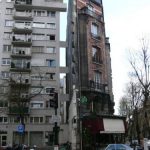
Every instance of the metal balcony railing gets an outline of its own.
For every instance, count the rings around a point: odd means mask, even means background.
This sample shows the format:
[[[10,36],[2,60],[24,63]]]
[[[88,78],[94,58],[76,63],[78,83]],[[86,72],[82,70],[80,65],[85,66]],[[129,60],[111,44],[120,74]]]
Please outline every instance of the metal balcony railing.
[[[98,21],[102,21],[103,19],[103,17],[102,16],[97,14],[93,11],[89,10],[88,7],[83,7],[80,11],[79,13],[81,14],[85,14],[90,16],[98,20]]]
[[[9,114],[29,114],[29,107],[21,107],[23,108],[15,106],[13,107],[9,107]]]
[[[22,5],[32,5],[32,0],[15,0],[15,4]]]
[[[95,82],[91,80],[89,82],[89,88],[94,90],[98,90],[104,93],[108,93],[107,85],[106,84],[102,84],[97,82]]]

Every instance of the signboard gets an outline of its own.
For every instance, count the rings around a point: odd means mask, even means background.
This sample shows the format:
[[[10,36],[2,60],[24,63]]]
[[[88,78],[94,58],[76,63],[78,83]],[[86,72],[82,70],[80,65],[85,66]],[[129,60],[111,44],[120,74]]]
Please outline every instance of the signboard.
[[[52,117],[50,121],[52,123],[56,123],[54,122],[60,123],[61,121],[61,116],[59,115],[55,116],[57,115],[52,115]]]
[[[19,133],[23,133],[24,131],[24,125],[21,124],[17,126],[17,130]]]

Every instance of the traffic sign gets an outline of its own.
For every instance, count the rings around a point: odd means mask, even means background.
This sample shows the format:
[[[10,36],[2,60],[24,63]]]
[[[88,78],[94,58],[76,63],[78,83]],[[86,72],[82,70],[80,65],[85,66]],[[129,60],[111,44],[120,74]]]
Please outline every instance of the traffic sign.
[[[25,132],[24,131],[24,125],[21,124],[17,126],[17,131],[21,133]]]
[[[61,116],[59,115],[52,115],[51,122],[52,123],[56,123],[54,122],[60,123],[61,121]]]

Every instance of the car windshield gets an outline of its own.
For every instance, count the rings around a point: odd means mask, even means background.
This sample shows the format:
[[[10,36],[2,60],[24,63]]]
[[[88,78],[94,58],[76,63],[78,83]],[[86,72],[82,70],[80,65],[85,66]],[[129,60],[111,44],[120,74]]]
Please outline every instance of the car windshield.
[[[113,144],[111,145],[107,145],[109,146],[105,149],[108,150],[125,150],[130,149],[128,146],[120,144]]]

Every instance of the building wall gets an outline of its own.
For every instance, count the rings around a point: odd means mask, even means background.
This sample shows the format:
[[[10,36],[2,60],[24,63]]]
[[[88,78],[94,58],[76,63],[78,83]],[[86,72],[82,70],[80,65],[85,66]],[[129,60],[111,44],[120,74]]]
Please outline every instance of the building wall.
[[[3,79],[2,71],[7,71],[11,73],[15,74],[13,79],[15,79],[21,74],[30,78],[31,84],[28,90],[30,94],[32,88],[41,85],[43,86],[41,93],[33,96],[27,104],[29,108],[29,114],[24,118],[28,119],[25,122],[25,129],[26,133],[25,140],[25,144],[33,146],[35,143],[39,146],[47,146],[48,144],[49,135],[54,133],[53,132],[54,123],[52,123],[50,118],[50,123],[46,122],[46,116],[51,116],[55,114],[54,108],[46,106],[48,101],[49,102],[51,98],[47,92],[46,94],[46,87],[54,87],[58,95],[58,104],[57,115],[60,116],[60,101],[62,94],[60,96],[60,68],[59,64],[60,52],[59,53],[60,47],[60,11],[66,11],[66,4],[59,0],[55,1],[32,0],[32,5],[22,7],[15,5],[15,1],[9,2],[2,0],[0,3],[0,20],[1,18],[0,27],[0,59],[1,63],[0,70],[1,77],[0,79],[1,87],[3,87],[4,83],[8,85],[10,84]],[[31,72],[24,72],[20,71],[18,72],[10,70],[10,65],[2,65],[2,58],[10,58],[11,60],[15,58],[24,59],[21,57],[12,56],[12,42],[14,34],[13,29],[16,21],[27,22],[31,22],[32,30],[31,37],[33,38],[35,34],[44,34],[45,38],[44,40],[32,40],[31,46],[28,47],[31,48],[31,56],[27,58],[31,63]],[[21,138],[18,134],[18,125],[21,125],[17,120],[16,122],[12,121],[14,118],[18,117],[17,114],[11,114],[8,108],[12,102],[11,103],[9,99],[6,94],[6,100],[8,103],[8,107],[0,108],[1,114],[0,118],[6,117],[8,121],[0,122],[0,131],[8,138],[4,143],[0,142],[0,145],[4,145],[13,144],[14,142],[19,143]],[[33,19],[26,18],[22,18],[15,20],[14,16],[16,12],[16,9],[22,9],[31,10]],[[60,122],[58,125],[60,126],[59,142],[62,143],[66,142],[68,140],[67,135],[68,134],[67,129],[67,125]],[[48,23],[55,23],[56,27],[55,29],[45,28],[47,27],[41,28],[37,28],[33,27],[33,22],[42,22],[46,25]],[[34,16],[35,11],[41,11],[41,10],[46,12],[49,11],[56,12],[55,17],[45,16]],[[54,79],[47,78],[41,81],[34,76],[40,76],[44,74],[46,76],[47,73],[54,73],[55,75]],[[52,59],[56,60],[56,67],[48,67],[46,60],[48,59]],[[43,119],[41,122],[31,123],[32,117],[42,117]],[[46,35],[49,34],[55,35],[55,41],[46,40]],[[7,27],[5,25],[5,20],[10,20],[14,21],[13,26]],[[56,52],[52,53],[46,52],[46,47],[55,47]],[[8,40],[4,39],[4,32],[11,32],[11,38]],[[4,52],[3,45],[7,45],[11,45],[11,50],[7,52]],[[37,102],[44,106],[39,106],[36,108],[31,108],[32,104]],[[6,14],[6,8],[13,8],[12,14]],[[1,94],[0,95],[0,101],[4,100]],[[38,50],[38,47],[43,47],[42,51]],[[38,135],[39,139],[35,140]],[[17,140],[13,139],[17,136]],[[23,32],[20,34],[24,34]],[[22,47],[26,45],[22,45]],[[37,47],[36,49],[33,47]]]

